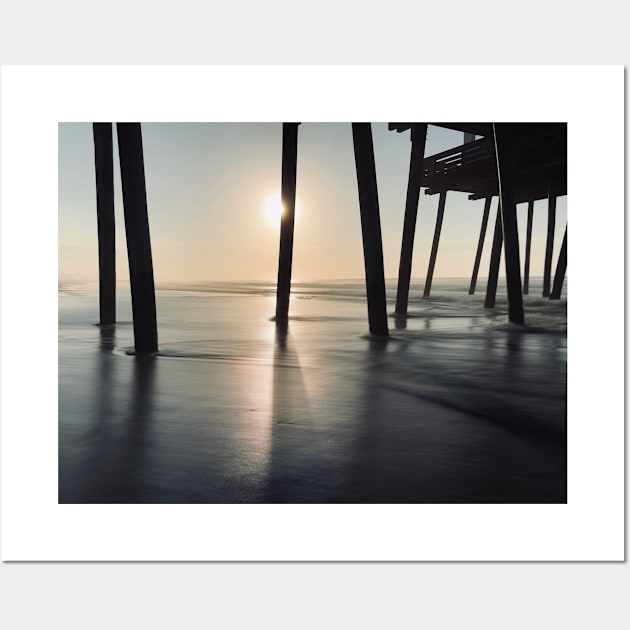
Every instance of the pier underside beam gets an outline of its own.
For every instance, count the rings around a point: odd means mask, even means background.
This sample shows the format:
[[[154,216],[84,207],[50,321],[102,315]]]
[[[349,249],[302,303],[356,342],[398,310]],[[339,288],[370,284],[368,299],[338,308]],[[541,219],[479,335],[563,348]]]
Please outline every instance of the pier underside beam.
[[[96,185],[99,276],[99,322],[101,326],[111,325],[115,323],[116,317],[116,287],[115,236],[114,193],[112,123],[93,123],[93,130]]]
[[[370,123],[352,123],[352,128],[361,220],[368,307],[369,331],[375,335],[388,336],[388,330],[382,244],[377,186],[371,125]]]
[[[550,193],[548,200],[548,215],[547,234],[545,260],[544,266],[543,289],[543,297],[549,297],[550,291],[552,258],[556,216],[556,196],[551,194]]]
[[[488,196],[485,200],[484,209],[476,255],[474,263],[470,286],[468,293],[472,296],[475,292],[479,268],[482,255],[484,242],[486,234],[488,220],[492,197]]]
[[[497,207],[494,234],[489,266],[488,279],[486,291],[486,295],[484,305],[485,308],[494,308],[496,300],[496,294],[498,282],[498,277],[503,240],[503,236],[500,206],[501,202],[499,197]]]
[[[520,262],[514,178],[515,166],[513,151],[512,125],[508,124],[498,123],[493,125],[495,133],[495,144],[497,164],[497,171],[501,204],[500,204],[503,228],[503,238],[505,250],[505,261],[507,290],[508,296],[509,322],[524,326],[524,316],[521,279],[520,272]]]
[[[431,289],[433,276],[439,243],[443,219],[447,191],[442,191],[439,198],[434,235],[427,274],[423,295],[423,297],[429,297]]]
[[[118,142],[128,257],[132,304],[135,350],[138,355],[154,352],[158,349],[155,295],[151,247],[148,217],[141,127],[140,123],[117,123]]]
[[[277,294],[275,319],[277,324],[286,323],[288,319],[291,282],[294,230],[296,187],[298,123],[283,123],[282,151],[281,192],[282,207],[277,286]]]
[[[564,282],[567,264],[567,229],[566,227],[557,264],[552,290],[550,295],[550,299],[560,299],[562,288]]]
[[[427,124],[413,124],[411,128],[411,151],[403,230],[400,259],[396,303],[395,312],[404,316],[407,312],[412,263],[412,259],[417,215],[421,186],[423,162],[426,140]]]
[[[533,220],[534,201],[529,201],[528,206],[527,224],[526,233],[526,244],[524,268],[523,289],[523,294],[527,295],[529,291],[529,277],[530,263],[531,243]]]

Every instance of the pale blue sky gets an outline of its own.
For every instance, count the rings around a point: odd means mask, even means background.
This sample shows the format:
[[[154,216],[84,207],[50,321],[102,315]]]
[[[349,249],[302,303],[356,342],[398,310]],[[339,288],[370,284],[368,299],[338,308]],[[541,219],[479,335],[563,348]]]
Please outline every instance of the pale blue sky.
[[[282,124],[278,123],[146,123],[142,125],[150,227],[156,282],[219,280],[274,280],[277,273],[279,226],[270,224],[265,214],[266,201],[280,189]],[[363,272],[360,220],[350,123],[303,123],[298,132],[297,204],[293,272],[294,280],[362,278]],[[98,276],[94,167],[91,123],[63,123],[59,127],[59,281],[77,280],[94,281]],[[386,278],[397,277],[410,151],[409,133],[388,132],[386,123],[374,123],[373,129]],[[470,277],[485,202],[468,200],[465,194],[448,193],[435,277]],[[425,277],[435,222],[438,196],[423,195],[420,199],[412,272],[413,278]],[[542,276],[546,233],[546,201],[537,201],[534,214],[531,276]],[[115,173],[117,240],[117,274],[120,281],[128,279],[121,193],[116,156]],[[429,126],[426,154],[430,155],[462,143],[464,134]],[[554,267],[566,223],[566,196],[558,199],[554,254]],[[494,198],[479,277],[487,273],[496,202]],[[522,265],[527,205],[518,206]]]

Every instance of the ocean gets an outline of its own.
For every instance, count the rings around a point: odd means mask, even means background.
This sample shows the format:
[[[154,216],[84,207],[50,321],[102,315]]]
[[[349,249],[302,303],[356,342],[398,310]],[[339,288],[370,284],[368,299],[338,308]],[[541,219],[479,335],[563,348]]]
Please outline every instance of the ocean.
[[[566,451],[567,313],[566,286],[561,301],[542,298],[542,278],[530,279],[530,296],[524,296],[526,327],[508,325],[505,287],[500,280],[496,309],[483,309],[485,280],[480,278],[476,295],[468,295],[468,279],[434,279],[431,298],[422,298],[423,282],[412,281],[408,318],[393,317],[396,281],[387,279],[390,339],[369,336],[364,281],[294,282],[287,330],[278,330],[272,319],[275,309],[274,282],[165,284],[157,286],[159,354],[139,359],[127,353],[134,346],[129,287],[118,286],[117,326],[99,328],[97,285],[69,284],[59,286],[59,503],[566,503]]]

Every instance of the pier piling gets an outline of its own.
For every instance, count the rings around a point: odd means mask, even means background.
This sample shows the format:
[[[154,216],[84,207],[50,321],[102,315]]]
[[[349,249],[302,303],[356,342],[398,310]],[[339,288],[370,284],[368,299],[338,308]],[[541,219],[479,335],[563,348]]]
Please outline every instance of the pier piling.
[[[543,289],[543,297],[549,297],[550,292],[552,259],[555,228],[556,212],[556,197],[554,194],[550,194],[548,198],[548,215],[547,234],[545,260],[544,266]]]
[[[503,240],[503,236],[500,205],[501,201],[499,196],[496,213],[495,225],[489,266],[488,279],[484,307],[487,308],[494,308],[496,300],[496,294],[498,282],[498,277],[501,255]]]
[[[430,296],[432,281],[440,238],[447,192],[446,190],[440,193],[434,235],[428,268],[423,295],[425,298]]]
[[[155,294],[151,247],[147,209],[146,188],[141,127],[140,123],[117,123],[117,130],[124,210],[132,304],[135,350],[138,355],[154,352],[158,350]]]
[[[499,190],[501,201],[500,205],[503,230],[503,238],[505,250],[505,261],[509,316],[509,322],[524,326],[524,316],[520,270],[520,263],[515,191],[514,179],[515,167],[512,127],[510,124],[497,123],[493,125],[495,138],[495,144]]]
[[[282,151],[281,192],[282,207],[278,270],[276,310],[275,318],[277,325],[287,322],[288,318],[291,282],[295,210],[297,157],[298,123],[283,123]]]
[[[489,196],[485,198],[484,209],[480,231],[479,239],[475,258],[469,291],[468,290],[469,295],[473,295],[475,292],[479,268],[482,255],[484,242],[486,234],[488,220],[492,197]]]
[[[526,233],[526,243],[524,267],[523,290],[524,295],[528,295],[529,285],[530,255],[531,251],[531,243],[533,220],[534,201],[529,201],[528,206],[527,224]]]
[[[93,132],[95,163],[97,214],[98,251],[99,269],[99,322],[101,326],[114,325],[116,320],[116,285],[115,239],[114,191],[113,168],[113,150],[112,123],[93,123]]]
[[[364,257],[368,311],[369,329],[372,334],[384,336],[388,335],[382,242],[378,197],[371,123],[352,123],[353,140],[358,187]]]
[[[412,124],[410,132],[411,150],[406,200],[397,289],[395,312],[400,315],[406,315],[407,311],[416,223],[421,186],[423,161],[426,142],[427,124]]]
[[[567,227],[565,231],[558,260],[553,284],[553,288],[550,295],[550,299],[560,299],[567,266]]]

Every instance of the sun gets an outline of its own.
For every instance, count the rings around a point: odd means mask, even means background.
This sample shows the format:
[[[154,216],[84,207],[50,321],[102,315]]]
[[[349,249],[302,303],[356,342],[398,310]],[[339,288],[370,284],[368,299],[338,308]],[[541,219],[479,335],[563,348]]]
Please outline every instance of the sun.
[[[276,192],[269,196],[265,202],[264,211],[267,222],[274,227],[278,227],[280,224],[281,218],[283,214],[283,208],[281,200],[281,196],[279,192]]]

